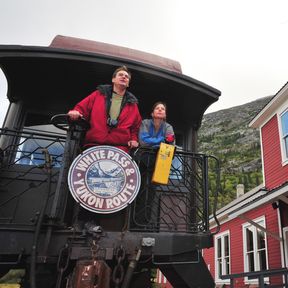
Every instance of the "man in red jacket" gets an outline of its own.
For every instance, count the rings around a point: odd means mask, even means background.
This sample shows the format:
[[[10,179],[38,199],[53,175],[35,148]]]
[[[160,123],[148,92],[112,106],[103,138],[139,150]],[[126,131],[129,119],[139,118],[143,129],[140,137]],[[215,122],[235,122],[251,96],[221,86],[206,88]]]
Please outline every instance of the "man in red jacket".
[[[83,116],[90,123],[90,127],[86,134],[83,145],[85,149],[97,145],[110,145],[115,146],[127,152],[132,148],[138,147],[138,131],[142,121],[138,108],[138,100],[131,92],[127,91],[131,78],[131,74],[125,65],[115,70],[112,77],[112,85],[102,85],[98,86],[96,91],[92,92],[91,94],[81,101],[71,110],[67,113],[71,120],[76,120]]]

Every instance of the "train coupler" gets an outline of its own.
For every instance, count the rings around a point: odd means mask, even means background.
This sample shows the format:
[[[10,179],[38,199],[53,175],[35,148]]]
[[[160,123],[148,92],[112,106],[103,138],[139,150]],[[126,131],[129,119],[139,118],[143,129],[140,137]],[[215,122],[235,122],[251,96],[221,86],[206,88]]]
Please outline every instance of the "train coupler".
[[[67,288],[109,288],[110,284],[111,270],[104,260],[95,260],[92,259],[88,260],[78,260],[72,274],[69,278]]]

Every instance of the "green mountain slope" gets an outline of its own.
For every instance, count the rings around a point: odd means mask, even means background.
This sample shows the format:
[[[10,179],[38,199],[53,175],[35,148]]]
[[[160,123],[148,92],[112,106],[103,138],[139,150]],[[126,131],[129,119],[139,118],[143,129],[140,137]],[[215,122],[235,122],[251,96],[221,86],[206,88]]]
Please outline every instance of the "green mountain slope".
[[[259,130],[248,127],[249,122],[253,119],[262,108],[267,104],[271,97],[264,97],[252,102],[242,105],[204,115],[202,123],[198,136],[198,146],[199,152],[215,156],[220,160],[221,172],[221,192],[219,196],[219,208],[227,204],[236,197],[236,184],[244,184],[246,192],[258,185],[262,182],[262,172],[260,142]],[[215,186],[215,175],[209,174],[210,185]]]

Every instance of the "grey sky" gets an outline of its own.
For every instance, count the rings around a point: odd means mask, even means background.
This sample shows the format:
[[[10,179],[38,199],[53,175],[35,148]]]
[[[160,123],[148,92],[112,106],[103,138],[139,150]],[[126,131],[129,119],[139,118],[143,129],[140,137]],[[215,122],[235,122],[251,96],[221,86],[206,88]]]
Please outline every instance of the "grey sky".
[[[131,0],[122,1],[110,0],[1,0],[0,9],[0,44],[14,44],[40,46],[48,46],[54,37],[59,34],[114,44],[155,54],[179,61],[182,66],[183,73],[212,86],[222,91],[222,95],[217,103],[211,106],[206,112],[210,112],[238,105],[266,96],[275,94],[288,80],[288,59],[287,55],[288,47],[288,0],[282,0],[147,0],[143,1]],[[0,124],[6,107],[6,86],[0,75],[0,99],[5,105],[0,104]]]

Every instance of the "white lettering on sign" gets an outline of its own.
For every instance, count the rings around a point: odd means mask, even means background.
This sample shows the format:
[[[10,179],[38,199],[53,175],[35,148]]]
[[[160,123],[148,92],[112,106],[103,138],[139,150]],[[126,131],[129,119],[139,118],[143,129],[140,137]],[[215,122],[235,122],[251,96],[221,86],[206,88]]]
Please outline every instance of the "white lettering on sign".
[[[84,208],[95,213],[113,213],[125,208],[134,200],[139,190],[141,181],[139,169],[136,164],[127,153],[117,148],[109,146],[96,146],[86,150],[74,160],[69,170],[68,183],[70,191],[75,200]]]

